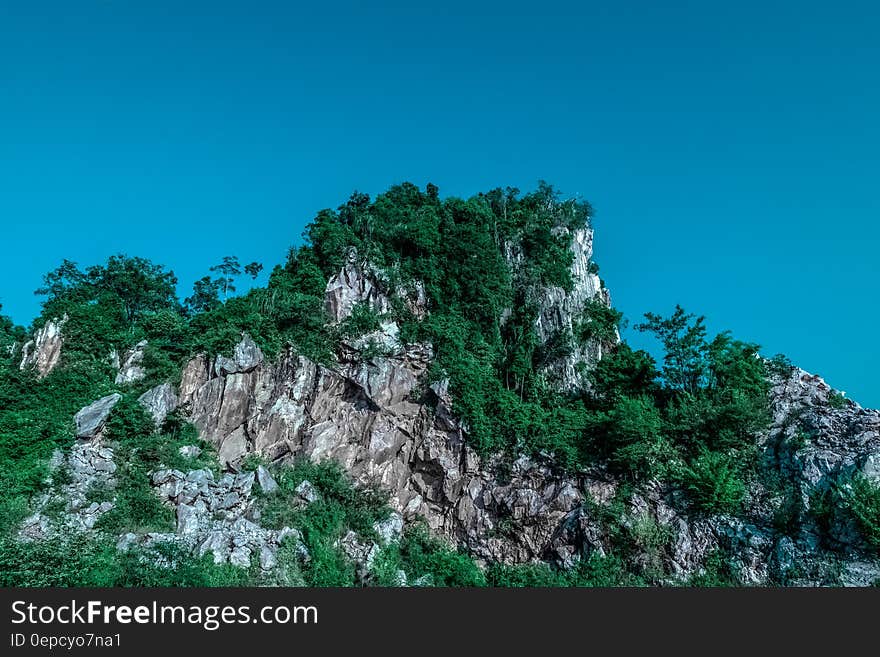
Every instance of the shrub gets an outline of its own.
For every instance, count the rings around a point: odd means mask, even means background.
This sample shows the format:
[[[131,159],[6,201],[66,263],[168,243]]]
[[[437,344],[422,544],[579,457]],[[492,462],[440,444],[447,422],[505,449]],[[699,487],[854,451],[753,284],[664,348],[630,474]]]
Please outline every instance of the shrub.
[[[867,542],[875,548],[880,550],[880,485],[872,481],[862,474],[857,474],[850,479],[848,484],[837,486],[846,507],[856,520]]]
[[[844,395],[837,391],[833,391],[828,397],[828,405],[832,408],[837,409],[841,409],[847,407],[847,400]]]
[[[613,308],[607,306],[600,301],[592,300],[586,303],[584,311],[584,318],[576,325],[575,336],[581,341],[598,340],[604,343],[612,343],[617,339],[622,313]]]
[[[411,525],[406,530],[399,546],[400,563],[407,574],[410,582],[425,577],[432,586],[486,586],[486,578],[469,556],[452,548],[440,540],[431,536],[424,525]]]
[[[692,460],[689,465],[682,468],[679,477],[698,508],[709,513],[732,513],[738,510],[746,491],[746,486],[739,469],[733,457],[723,453],[704,450]]]

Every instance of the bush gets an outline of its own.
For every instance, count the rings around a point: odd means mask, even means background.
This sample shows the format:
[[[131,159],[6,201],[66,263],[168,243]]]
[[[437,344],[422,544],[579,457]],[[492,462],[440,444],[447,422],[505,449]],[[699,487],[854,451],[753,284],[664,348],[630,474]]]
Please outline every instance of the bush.
[[[649,397],[621,397],[615,400],[608,411],[599,412],[594,418],[592,430],[595,444],[609,454],[612,464],[621,472],[627,473],[635,477],[657,474],[670,450],[662,434],[663,426],[661,414]]]
[[[828,397],[828,405],[832,408],[837,409],[841,409],[847,407],[847,400],[844,395],[837,391],[833,391]]]
[[[733,457],[726,454],[704,450],[686,466],[682,468],[679,477],[698,508],[709,513],[735,513],[739,508],[745,495],[746,487],[739,469]]]
[[[456,550],[440,540],[431,536],[424,525],[412,525],[407,528],[399,545],[399,559],[397,563],[406,572],[410,583],[422,579],[424,583],[433,586],[477,587],[486,585],[486,578],[470,557]],[[387,562],[385,566],[386,571],[391,570]]]
[[[856,520],[860,529],[868,543],[876,549],[880,549],[880,486],[861,474],[857,474],[847,483],[838,487],[846,507]]]
[[[374,524],[386,518],[390,512],[386,502],[387,496],[375,490],[355,488],[337,463],[330,461],[318,464],[308,461],[300,461],[291,466],[276,468],[275,473],[279,488],[277,492],[261,499],[261,525],[279,530],[284,526],[297,527],[303,534],[303,539],[312,558],[302,567],[296,565],[295,555],[291,554],[285,567],[290,577],[302,577],[309,586],[350,586],[356,583],[355,567],[338,546],[338,541],[349,531],[354,531],[366,541],[378,539]],[[304,481],[309,481],[320,494],[319,499],[306,505],[298,499],[296,488]]]
[[[199,559],[175,544],[158,544],[149,550],[133,549],[126,552],[117,552],[114,540],[104,540],[76,532],[70,536],[31,542],[25,542],[0,537],[0,587],[81,587],[85,586],[106,587],[155,587],[188,586],[210,587],[247,585],[253,581],[248,571],[226,564],[216,566],[210,553]]]
[[[742,586],[742,582],[735,572],[730,560],[719,550],[714,550],[707,555],[702,570],[690,578],[687,584],[692,587],[713,588]]]
[[[622,317],[622,313],[597,300],[590,300],[586,305],[584,312],[584,318],[576,325],[575,336],[581,341],[597,340],[604,343],[612,343],[617,340],[619,327]]]

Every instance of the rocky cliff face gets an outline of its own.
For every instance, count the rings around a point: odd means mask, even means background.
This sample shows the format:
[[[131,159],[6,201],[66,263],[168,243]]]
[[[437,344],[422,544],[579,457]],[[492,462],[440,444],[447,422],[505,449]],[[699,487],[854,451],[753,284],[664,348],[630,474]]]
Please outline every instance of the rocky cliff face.
[[[557,286],[543,286],[531,291],[538,303],[538,313],[534,324],[540,343],[547,344],[562,335],[571,335],[576,331],[578,322],[585,318],[585,311],[591,302],[611,307],[610,293],[603,285],[598,275],[591,266],[593,253],[593,229],[585,227],[571,231],[564,227],[557,227],[552,232],[555,237],[565,237],[569,239],[572,259],[570,270],[572,285],[570,290]],[[549,380],[559,391],[568,392],[585,386],[580,370],[591,370],[601,358],[606,345],[599,340],[576,341],[569,353],[550,362],[543,368]],[[515,274],[523,267],[525,258],[519,243],[506,244],[505,254],[508,265]]]
[[[652,481],[621,497],[621,483],[602,467],[563,476],[550,463],[521,458],[505,469],[493,458],[483,459],[468,446],[467,429],[455,415],[447,383],[427,380],[434,352],[430,344],[401,344],[397,325],[388,319],[371,338],[381,341],[387,354],[364,359],[358,342],[340,345],[336,366],[320,365],[288,349],[272,360],[245,334],[230,357],[195,356],[184,368],[179,386],[164,383],[139,398],[158,423],[177,407],[194,423],[203,439],[216,446],[224,475],[218,480],[207,470],[154,472],[151,480],[159,496],[176,511],[177,529],[172,535],[121,536],[120,547],[171,538],[202,554],[211,550],[216,560],[246,565],[255,554],[266,571],[273,567],[275,550],[286,533],[261,528],[250,503],[255,474],[239,472],[244,458],[253,452],[272,462],[333,459],[358,483],[386,489],[395,513],[388,527],[377,528],[379,535],[390,541],[404,523],[424,518],[435,533],[464,548],[479,561],[515,564],[541,560],[566,567],[595,554],[604,555],[623,532],[631,532],[638,544],[639,527],[650,526],[667,540],[633,557],[681,582],[702,571],[714,552],[728,553],[739,580],[753,585],[770,583],[867,585],[880,578],[880,564],[845,514],[831,514],[820,526],[810,506],[842,476],[858,471],[874,481],[880,480],[880,413],[841,399],[823,380],[795,368],[776,374],[770,394],[773,426],[759,441],[760,477],[749,488],[745,512],[737,516],[707,515],[690,508],[681,491]],[[112,450],[102,443],[101,427],[120,396],[110,394],[77,414],[77,446],[67,458],[75,480],[52,494],[67,499],[67,524],[88,529],[108,508],[86,503],[83,491],[95,481],[113,478]],[[543,288],[536,329],[542,341],[573,327],[591,300],[610,305],[610,297],[591,268],[592,230],[573,232],[573,289]],[[325,306],[330,322],[342,322],[360,302],[384,314],[395,294],[406,300],[417,317],[430,312],[422,290],[392,290],[353,251],[341,271],[327,283]],[[591,368],[602,356],[603,344],[590,343],[547,368],[562,389],[579,386],[579,363]],[[61,346],[59,329],[46,326],[24,358],[37,367],[50,370]],[[364,566],[378,549],[353,535],[342,540],[345,551]],[[22,536],[39,537],[52,531],[39,511],[22,528]],[[257,473],[258,484],[265,490],[274,484],[267,472]],[[792,484],[786,491],[771,484],[776,476]]]
[[[497,478],[493,464],[485,463],[467,445],[464,428],[452,412],[452,401],[443,383],[425,387],[425,374],[433,356],[430,344],[400,345],[395,322],[385,321],[375,336],[394,353],[364,361],[356,351],[357,345],[343,345],[338,366],[330,369],[287,351],[275,362],[267,362],[251,339],[244,336],[233,360],[198,357],[185,366],[179,400],[204,437],[217,446],[222,464],[233,468],[251,451],[274,461],[301,458],[338,461],[359,483],[377,485],[391,492],[392,506],[406,519],[425,518],[434,530],[468,546],[474,555],[487,560],[518,563],[543,557],[562,519],[585,500],[582,481],[554,478],[551,468],[520,459],[504,483]],[[592,230],[583,229],[572,234],[572,290],[545,288],[536,325],[539,337],[545,341],[558,332],[571,329],[589,301],[597,299],[610,306],[610,298],[589,266],[592,251]],[[389,291],[353,250],[342,270],[328,282],[324,304],[332,322],[344,321],[357,303],[365,303],[381,314],[391,309],[390,294],[401,294],[418,317],[428,312],[420,285],[415,292]],[[577,364],[593,365],[601,356],[601,344],[590,344],[550,366],[567,389],[578,384]],[[518,532],[501,531],[513,523],[519,526]]]
[[[39,329],[35,333],[33,339],[24,344],[22,348],[22,356],[19,369],[34,369],[40,378],[47,376],[58,364],[60,360],[63,341],[62,329],[67,320],[67,315],[61,318],[48,321]]]
[[[589,302],[598,302],[610,308],[611,304],[610,292],[603,286],[597,274],[590,268],[593,252],[593,229],[582,228],[570,234],[573,259],[571,269],[573,285],[571,292],[559,287],[546,287],[539,292],[540,307],[536,325],[539,338],[545,343],[561,332],[574,333],[577,321],[584,316]],[[601,358],[605,346],[600,340],[578,341],[570,354],[548,365],[546,371],[551,381],[555,381],[560,389],[569,391],[583,385],[578,369],[581,364],[587,369],[592,369]],[[561,234],[568,235],[570,231],[561,227]]]

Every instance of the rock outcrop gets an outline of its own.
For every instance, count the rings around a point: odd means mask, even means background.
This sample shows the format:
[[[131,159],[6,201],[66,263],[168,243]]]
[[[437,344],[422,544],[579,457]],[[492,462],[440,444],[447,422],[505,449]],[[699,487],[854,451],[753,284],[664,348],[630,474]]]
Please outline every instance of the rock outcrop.
[[[572,257],[571,276],[573,284],[570,291],[555,286],[542,289],[539,295],[539,310],[536,327],[539,339],[546,344],[560,334],[576,334],[578,322],[583,319],[589,302],[597,302],[607,307],[611,306],[610,294],[591,267],[593,250],[593,231],[587,227],[570,232]],[[578,368],[593,369],[608,348],[600,339],[585,340],[575,340],[573,348],[567,355],[548,364],[545,369],[549,379],[561,390],[568,391],[585,386]],[[567,228],[558,228],[555,232],[559,235],[570,235]]]
[[[141,380],[145,377],[146,373],[142,363],[148,343],[145,339],[136,344],[133,348],[126,350],[120,359],[115,351],[111,354],[111,359],[118,369],[115,379],[115,385],[120,386],[130,384]]]
[[[777,379],[771,391],[773,427],[761,442],[765,472],[783,472],[796,483],[803,508],[795,522],[798,530],[780,529],[778,519],[782,505],[792,502],[758,482],[749,490],[748,512],[740,516],[707,516],[691,509],[681,490],[657,484],[644,485],[619,505],[612,506],[619,487],[614,477],[600,468],[564,477],[549,464],[521,457],[501,476],[496,463],[481,458],[468,446],[466,430],[452,412],[452,401],[442,383],[426,386],[425,375],[433,353],[428,345],[408,345],[395,354],[367,360],[342,358],[337,367],[325,367],[287,350],[275,362],[262,361],[250,371],[229,373],[203,357],[192,360],[184,370],[182,405],[205,439],[219,447],[222,460],[234,469],[244,455],[253,451],[274,462],[301,458],[338,461],[359,484],[378,485],[391,493],[391,504],[405,522],[425,518],[432,530],[486,562],[520,563],[545,559],[564,567],[613,550],[621,523],[639,541],[639,526],[652,526],[669,539],[652,559],[677,582],[701,572],[711,554],[723,551],[740,581],[752,585],[784,580],[810,584],[832,581],[863,584],[880,577],[880,564],[845,520],[824,537],[807,512],[814,492],[842,475],[858,470],[876,478],[880,449],[880,415],[849,402],[835,406],[828,401],[835,393],[824,382],[798,369]],[[372,548],[349,536],[343,547],[362,561],[370,558]],[[805,432],[813,437],[794,451],[784,446]],[[841,569],[839,549],[854,555]],[[614,507],[621,515],[610,525],[606,516]],[[795,573],[792,564],[810,564]]]
[[[355,339],[346,345],[352,349],[361,350],[372,343],[389,352],[399,351],[402,347],[399,337],[399,326],[390,315],[393,297],[402,300],[405,306],[414,317],[422,319],[428,315],[428,303],[423,283],[416,281],[408,288],[402,285],[392,290],[383,273],[359,258],[356,248],[350,248],[343,268],[328,281],[325,291],[324,308],[331,324],[338,324],[350,317],[356,306],[363,304],[379,316],[379,328]]]
[[[149,412],[158,428],[163,424],[167,416],[175,411],[180,403],[174,386],[168,382],[154,387],[142,394],[138,399],[139,403]]]
[[[259,517],[253,508],[252,490],[255,482],[255,473],[225,474],[216,480],[211,470],[200,469],[186,472],[175,470],[160,470],[152,474],[151,480],[161,498],[175,509],[176,529],[174,533],[137,536],[133,534],[123,536],[120,542],[126,548],[136,544],[142,545],[160,542],[177,542],[191,549],[201,556],[211,551],[215,563],[228,563],[245,568],[250,567],[252,559],[257,559],[263,570],[269,571],[277,564],[276,551],[285,539],[294,540],[303,556],[307,556],[300,532],[288,527],[277,530],[263,528],[258,523]]]
[[[117,470],[112,450],[99,441],[91,442],[77,442],[66,456],[57,450],[49,463],[53,481],[57,479],[64,482],[52,488],[37,500],[35,513],[23,522],[18,535],[29,540],[38,540],[73,531],[85,531],[93,529],[98,519],[113,508],[114,502],[106,499],[100,502],[88,500],[90,493],[97,490],[112,491],[116,485],[115,474]],[[60,477],[62,471],[67,477]]]
[[[360,260],[356,249],[352,247],[348,251],[345,264],[339,273],[330,278],[326,287],[324,308],[331,322],[338,323],[350,316],[355,306],[362,303],[367,305],[378,314],[387,314],[391,308],[385,289],[378,279],[376,272],[372,271],[368,264]]]
[[[392,507],[406,519],[425,518],[434,530],[464,544],[479,558],[516,563],[540,558],[548,549],[560,522],[585,499],[579,479],[555,478],[550,467],[522,459],[516,463],[509,479],[502,483],[467,445],[463,429],[451,412],[451,399],[438,387],[428,393],[426,399],[414,402],[432,353],[423,345],[410,345],[409,349],[394,356],[372,358],[370,362],[350,361],[333,370],[288,351],[275,363],[264,362],[249,372],[232,374],[220,371],[205,358],[193,359],[184,371],[181,402],[204,439],[218,446],[221,461],[233,468],[247,453],[255,452],[272,461],[288,461],[298,458],[337,460],[358,483],[378,485],[391,492]],[[518,531],[503,531],[515,525]]]
[[[553,230],[554,237],[569,237],[572,257],[570,272],[572,284],[570,291],[558,286],[544,286],[531,291],[538,303],[538,312],[535,322],[535,329],[541,343],[545,345],[576,334],[579,322],[586,319],[585,312],[591,302],[611,308],[610,292],[603,285],[592,264],[593,248],[593,229],[585,227],[573,230],[560,226]],[[571,348],[563,355],[546,364],[543,369],[548,379],[559,391],[566,392],[586,388],[582,373],[594,368],[608,347],[619,341],[616,337],[609,345],[598,339],[572,341]],[[523,267],[526,258],[519,243],[507,243],[505,249],[505,257],[515,276]]]
[[[76,427],[76,437],[82,439],[93,439],[99,436],[101,431],[113,408],[123,397],[118,393],[113,393],[96,401],[80,410],[75,416],[74,420]]]
[[[403,344],[389,312],[402,298],[417,318],[430,312],[422,286],[396,291],[352,249],[342,270],[326,284],[325,308],[330,324],[344,323],[358,304],[366,304],[382,318],[379,331],[339,345],[334,365],[318,364],[288,347],[270,358],[244,333],[230,356],[195,356],[185,365],[178,388],[169,383],[154,387],[138,399],[159,426],[172,411],[192,421],[202,438],[216,448],[222,475],[203,468],[188,471],[164,469],[151,473],[151,482],[161,500],[175,511],[176,531],[120,536],[119,549],[173,541],[196,553],[242,567],[257,563],[267,573],[274,569],[280,544],[290,539],[303,560],[310,558],[295,528],[262,528],[253,494],[276,495],[280,486],[266,467],[243,472],[244,458],[253,453],[272,463],[335,460],[358,485],[379,487],[388,492],[393,515],[375,526],[373,540],[350,531],[336,545],[355,562],[364,579],[383,544],[398,540],[405,523],[424,520],[434,533],[463,548],[478,561],[511,564],[545,561],[566,569],[594,556],[619,553],[625,543],[635,565],[654,581],[678,584],[706,571],[714,555],[723,553],[735,579],[746,584],[868,585],[880,579],[880,560],[843,509],[817,514],[817,499],[855,473],[880,482],[880,413],[850,402],[819,378],[797,368],[777,369],[770,392],[771,426],[758,440],[759,465],[739,515],[709,514],[693,508],[681,488],[655,481],[627,486],[602,466],[565,475],[551,461],[522,457],[509,464],[498,457],[481,457],[469,446],[467,426],[456,417],[447,382],[428,378],[435,351],[430,344]],[[87,503],[86,491],[95,486],[113,489],[115,468],[112,447],[103,443],[102,427],[121,395],[114,393],[94,402],[75,415],[77,443],[67,457],[55,457],[71,471],[73,479],[44,498],[20,530],[24,538],[46,537],[58,526],[89,530],[115,502]],[[573,288],[542,287],[535,327],[540,340],[547,342],[576,329],[590,303],[610,306],[610,297],[591,265],[593,232],[587,228],[571,232]],[[608,345],[593,339],[548,365],[546,372],[560,390],[582,388],[581,369],[594,367]],[[40,371],[60,349],[60,324],[37,335],[25,358]],[[294,505],[319,503],[319,490],[305,480],[295,491]],[[59,521],[43,511],[61,497],[67,502]],[[382,343],[382,355],[365,356],[366,338]],[[198,458],[201,448],[191,444],[179,449],[183,457]],[[507,257],[514,270],[521,255],[509,245]],[[132,355],[125,383],[141,362]]]
[[[46,376],[60,363],[63,341],[62,328],[68,320],[68,315],[50,320],[34,333],[34,338],[23,345],[22,350],[22,358],[19,366],[19,370],[34,369],[40,379]]]

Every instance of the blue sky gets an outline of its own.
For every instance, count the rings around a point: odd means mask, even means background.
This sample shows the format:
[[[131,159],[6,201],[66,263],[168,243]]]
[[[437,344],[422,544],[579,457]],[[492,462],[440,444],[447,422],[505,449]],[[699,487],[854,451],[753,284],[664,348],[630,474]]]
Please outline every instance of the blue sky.
[[[880,406],[880,365],[878,283],[880,136],[880,11],[875,3],[753,2],[447,2],[433,6],[326,2],[308,9],[281,2],[35,2],[0,5],[0,217],[4,247],[0,265],[0,304],[17,322],[27,324],[38,311],[40,277],[66,257],[87,266],[118,252],[147,256],[175,270],[185,297],[192,282],[227,253],[272,265],[280,261],[318,209],[340,205],[354,189],[374,194],[399,181],[435,182],[446,195],[465,195],[507,184],[527,190],[544,178],[568,194],[581,194],[596,207],[596,256],[617,306],[636,321],[645,310],[669,312],[676,303],[708,316],[710,328],[761,343],[768,354],[783,352],[866,405]]]

